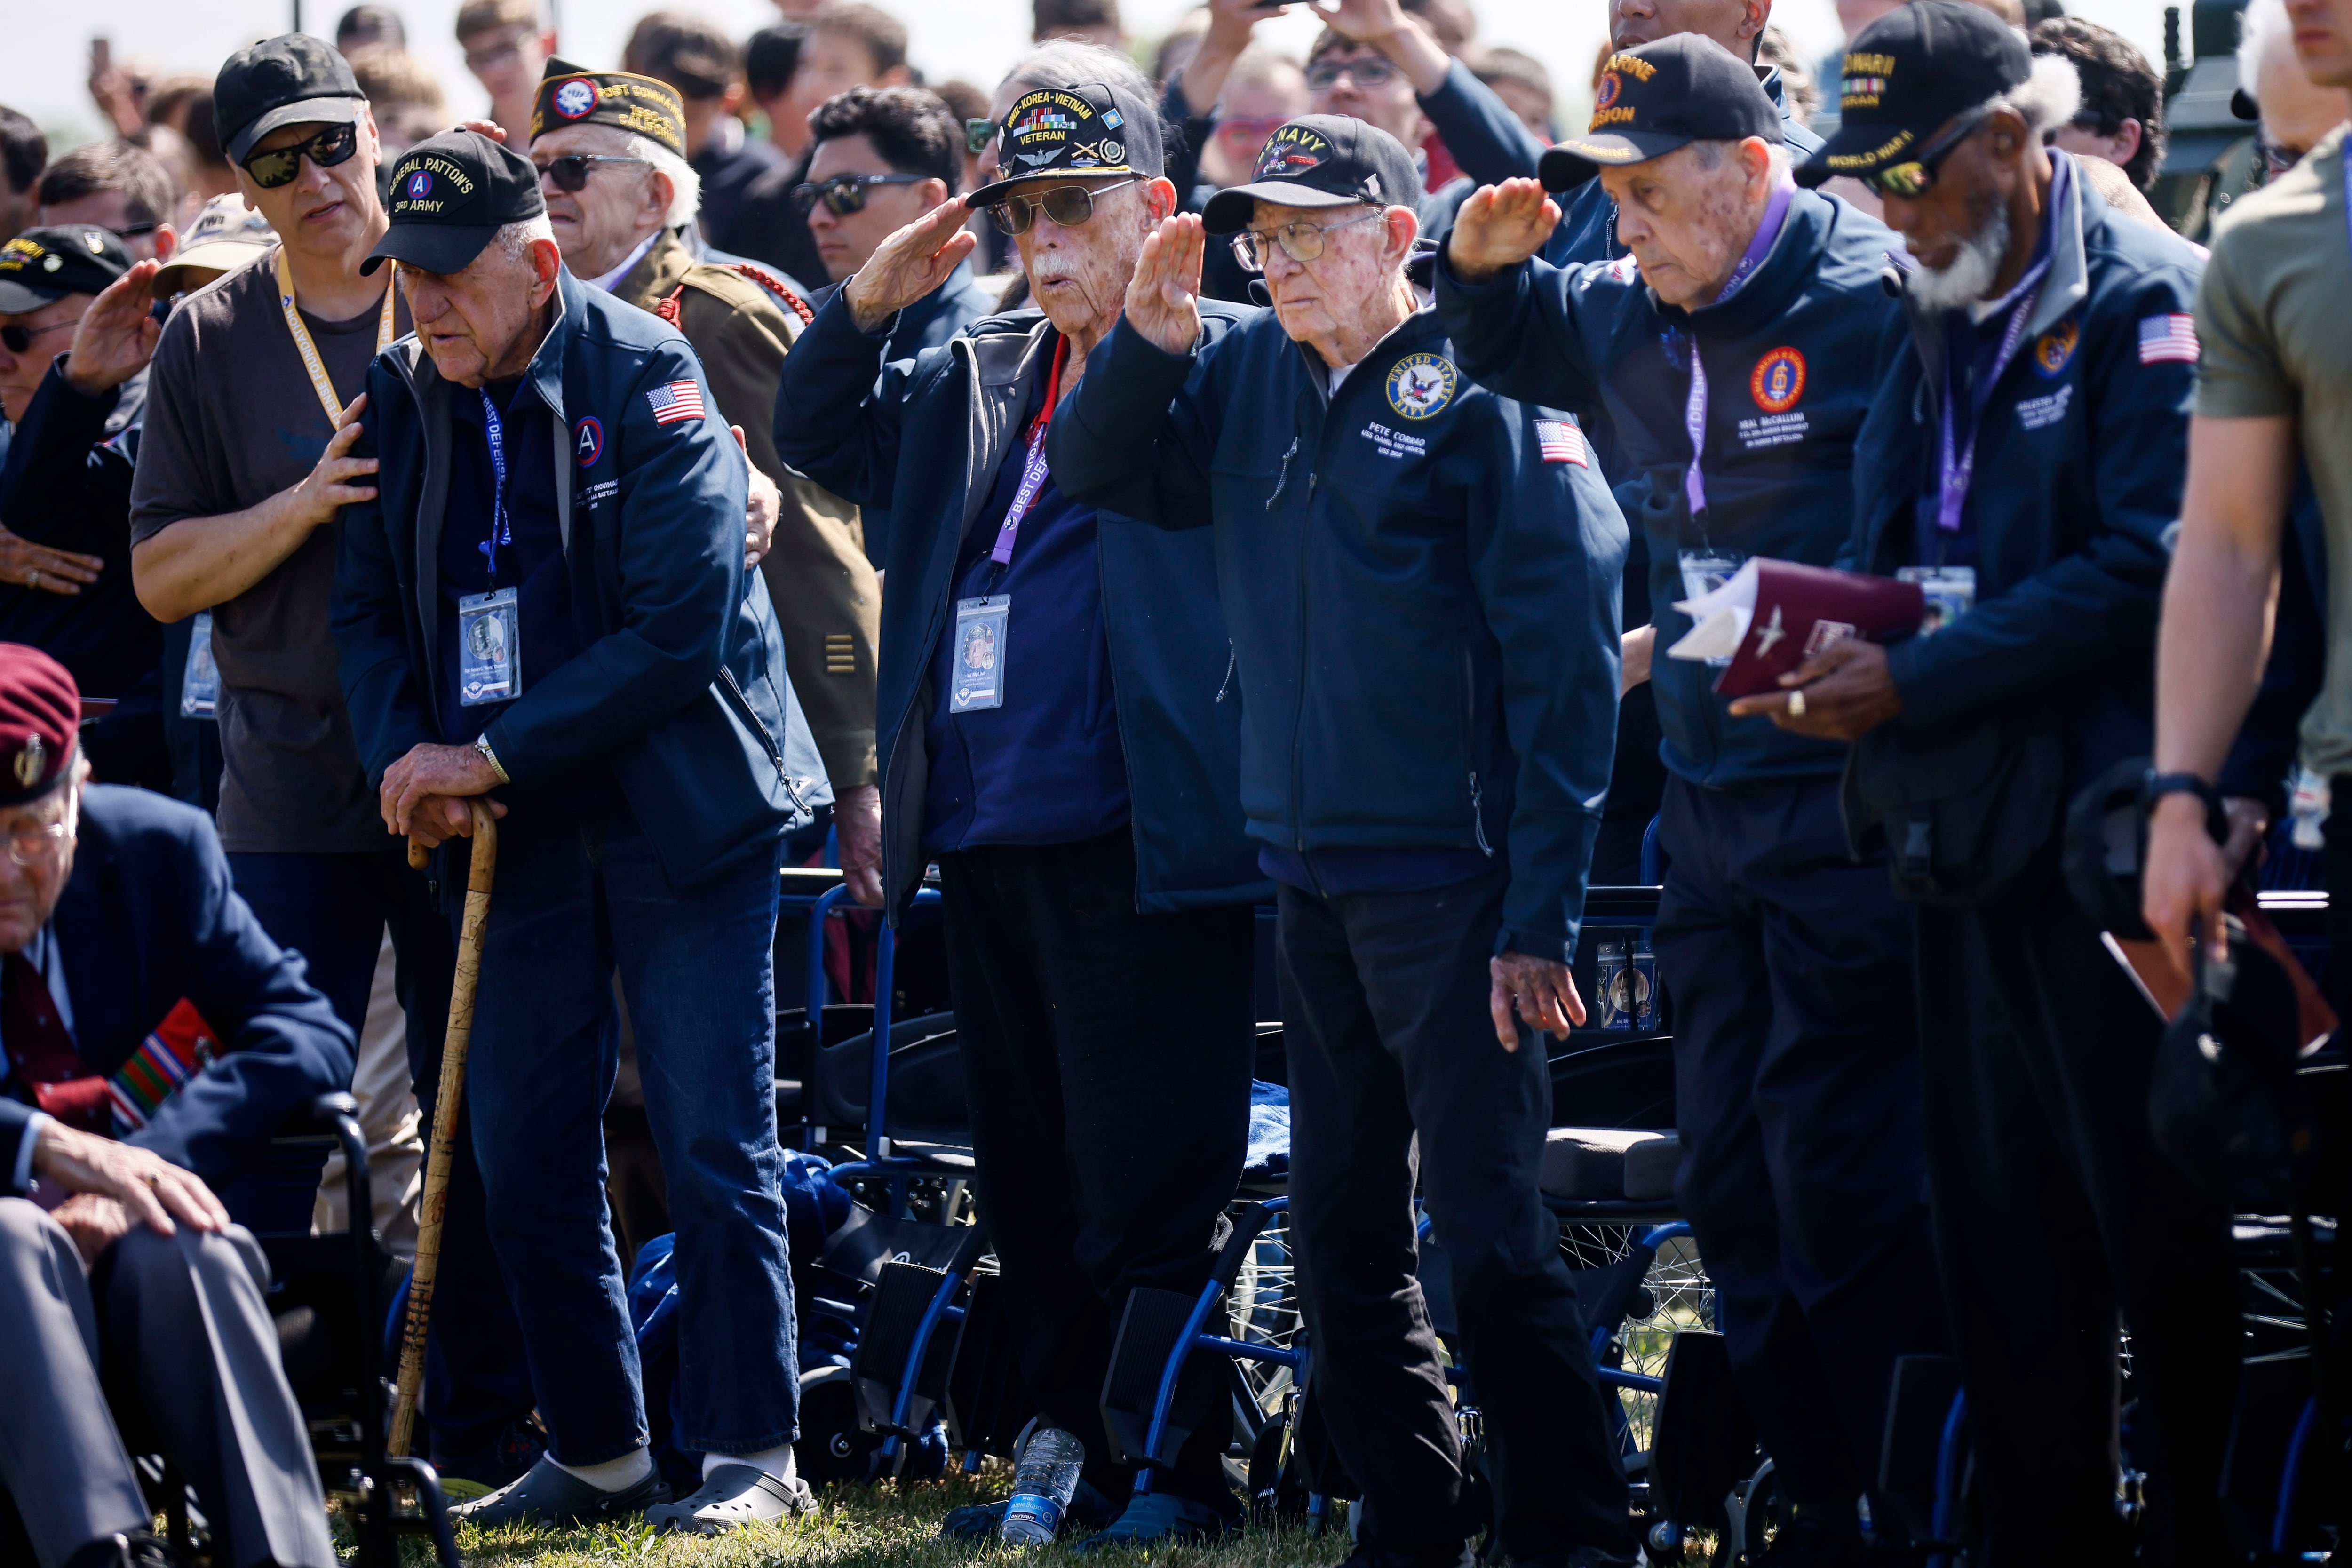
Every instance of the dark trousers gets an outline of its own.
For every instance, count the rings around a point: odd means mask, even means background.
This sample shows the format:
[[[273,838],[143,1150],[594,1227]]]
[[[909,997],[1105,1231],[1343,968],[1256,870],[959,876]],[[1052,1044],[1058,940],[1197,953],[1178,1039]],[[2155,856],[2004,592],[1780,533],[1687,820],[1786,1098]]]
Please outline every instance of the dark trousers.
[[[1450,1265],[1464,1359],[1474,1377],[1490,1450],[1501,1553],[1524,1563],[1580,1547],[1633,1550],[1622,1461],[1608,1436],[1586,1328],[1538,1184],[1551,1095],[1543,1037],[1525,1034],[1516,1053],[1497,1044],[1488,1009],[1488,959],[1500,923],[1505,872],[1437,890],[1325,897],[1278,887],[1278,941],[1293,1121],[1291,1215],[1312,1364],[1310,1390],[1337,1455],[1365,1499],[1360,1544],[1416,1555],[1457,1554],[1472,1524],[1464,1505],[1461,1447],[1416,1268],[1415,1181]]]
[[[491,1237],[511,1285],[553,1458],[575,1466],[618,1458],[648,1441],[638,1358],[609,1215],[603,1119],[619,1066],[614,973],[628,1004],[646,1116],[666,1178],[680,1296],[678,1448],[688,1453],[756,1454],[797,1436],[798,1363],[773,1098],[774,1023],[771,961],[779,888],[773,839],[688,888],[672,887],[631,810],[623,805],[574,824],[502,824],[467,1068],[475,1151],[487,1185]]]
[[[406,1015],[406,1041],[413,1087],[428,1131],[434,1116],[455,961],[448,918],[437,910],[425,875],[408,870],[404,847],[362,854],[234,853],[228,858],[237,889],[275,940],[303,953],[310,978],[357,1037],[362,1027],[384,931],[388,924],[397,957],[395,990]],[[467,1453],[496,1439],[508,1423],[529,1415],[534,1403],[513,1308],[488,1238],[480,1174],[471,1150],[468,1112],[461,1107],[428,1342],[421,1414],[431,1430],[436,1460]],[[301,1199],[299,1229],[309,1229],[310,1198]],[[462,902],[462,878],[447,901]]]
[[[1717,1290],[1718,1321],[1742,1394],[1781,1484],[1799,1503],[1847,1511],[1874,1479],[1895,1360],[1905,1353],[1941,1352],[1945,1340],[1927,1204],[1910,911],[1894,898],[1883,861],[1855,862],[1846,847],[1834,778],[1769,782],[1717,791],[1675,778],[1666,786],[1660,837],[1670,856],[1654,935],[1660,975],[1674,1002],[1678,1126],[1686,1152],[1676,1191]]]
[[[1046,1421],[1082,1438],[1087,1480],[1117,1500],[1130,1477],[1111,1463],[1099,1408],[1114,1335],[1129,1290],[1144,1287],[1195,1294],[1209,1276],[1215,1232],[1244,1164],[1252,1053],[1253,911],[1244,906],[1150,916],[1137,912],[1132,843],[1125,828],[1088,841],[1048,846],[986,846],[941,855],[944,934],[958,1036],[971,1111],[978,1194],[1000,1264],[1006,1308],[1024,1379]],[[1222,1403],[1204,1414],[1158,1489],[1234,1511],[1219,1461],[1232,1434]]]
[[[2123,1563],[2131,1555],[2113,1508],[2117,1465],[2118,1313],[2131,1334],[2132,1386],[2138,1405],[2133,1451],[2150,1474],[2141,1562],[2210,1565],[2228,1556],[2218,1483],[2237,1382],[2241,1333],[2227,1209],[2198,1194],[2154,1148],[2147,1118],[2149,1068],[2161,1025],[2060,884],[2029,900],[1978,913],[1918,912],[1920,1012],[1927,1094],[1927,1156],[1942,1279],[1968,1394],[1988,1530],[1985,1565]]]

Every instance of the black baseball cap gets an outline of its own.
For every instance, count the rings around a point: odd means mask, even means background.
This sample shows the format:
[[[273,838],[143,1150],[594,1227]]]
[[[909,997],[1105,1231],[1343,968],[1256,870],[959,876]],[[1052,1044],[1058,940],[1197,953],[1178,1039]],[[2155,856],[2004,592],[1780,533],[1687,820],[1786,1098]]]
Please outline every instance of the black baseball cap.
[[[88,224],[38,227],[23,232],[0,247],[0,315],[31,312],[69,294],[98,294],[129,270],[133,262],[119,237],[107,229]]]
[[[1360,120],[1340,115],[1308,115],[1287,121],[1274,132],[1260,153],[1248,184],[1219,190],[1204,206],[1203,221],[1208,232],[1233,232],[1248,226],[1255,200],[1309,209],[1366,203],[1374,206],[1414,205],[1423,183],[1412,154],[1391,134]]]
[[[366,106],[366,99],[345,58],[321,39],[297,32],[265,40],[231,54],[217,74],[214,89],[214,119],[229,162],[242,165],[257,141],[285,125],[302,123],[355,124]]]
[[[389,228],[360,268],[371,274],[384,258],[438,273],[456,273],[469,264],[501,226],[545,214],[537,170],[527,158],[475,131],[458,130],[438,134],[411,146],[394,165],[390,181]]]
[[[1157,108],[1122,87],[1090,81],[1066,88],[1036,88],[1019,96],[998,125],[996,136],[1002,176],[965,198],[974,209],[998,202],[1013,184],[1045,175],[1078,174],[1158,177],[1164,170],[1164,153]]]
[[[2027,38],[1984,8],[1955,0],[1915,0],[1870,24],[1853,41],[1843,59],[1839,129],[1823,148],[1794,173],[1799,183],[1812,187],[1834,176],[1866,177],[1907,160],[1946,123],[2027,82],[2033,62]]]
[[[1695,141],[1741,141],[1754,136],[1777,144],[1784,140],[1782,116],[1765,92],[1751,66],[1713,40],[1696,34],[1676,34],[1610,56],[1596,83],[1595,109],[1586,133],[1563,139],[1541,154],[1538,175],[1546,189],[1556,192],[1576,188],[1594,177],[1601,166],[1624,166],[1654,159]]]

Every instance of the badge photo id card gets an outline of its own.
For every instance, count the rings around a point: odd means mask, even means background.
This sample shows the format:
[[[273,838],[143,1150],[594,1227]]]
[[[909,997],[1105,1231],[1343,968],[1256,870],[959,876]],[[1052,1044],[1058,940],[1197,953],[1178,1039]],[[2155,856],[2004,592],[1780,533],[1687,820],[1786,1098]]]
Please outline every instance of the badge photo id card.
[[[1972,608],[1976,592],[1976,574],[1973,566],[1906,566],[1897,570],[1897,580],[1920,585],[1926,602],[1920,635],[1927,636],[1954,622]]]
[[[1003,675],[1010,595],[993,595],[957,601],[949,709],[950,714],[1000,708],[1003,705]]]
[[[1697,599],[1721,587],[1739,572],[1747,558],[1734,552],[1705,549],[1685,549],[1678,552],[1678,563],[1686,601]],[[1710,668],[1728,667],[1734,654],[1708,658],[1705,662]]]
[[[509,700],[520,694],[520,658],[517,589],[509,587],[461,598],[459,605],[459,688],[461,706],[476,706]]]

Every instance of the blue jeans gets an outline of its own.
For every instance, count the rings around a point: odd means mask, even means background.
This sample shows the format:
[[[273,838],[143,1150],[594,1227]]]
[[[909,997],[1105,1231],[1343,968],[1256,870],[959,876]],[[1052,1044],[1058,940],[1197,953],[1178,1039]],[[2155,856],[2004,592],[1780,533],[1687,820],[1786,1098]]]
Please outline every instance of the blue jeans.
[[[578,1466],[614,1459],[649,1440],[637,1360],[607,1207],[602,1118],[617,1070],[617,1022],[610,981],[616,968],[630,1009],[648,1119],[661,1159],[677,1240],[682,1450],[749,1453],[785,1444],[797,1434],[797,1355],[773,1100],[772,938],[777,907],[777,847],[772,844],[689,889],[672,889],[632,814],[625,807],[576,823],[533,827],[510,816],[502,826],[467,1072],[475,1147],[486,1185],[491,1237],[513,1289],[530,1366],[556,1458]]]
[[[303,954],[310,979],[356,1036],[362,1027],[383,934],[388,923],[397,959],[395,990],[407,1016],[406,1042],[413,1088],[429,1131],[436,1101],[454,963],[450,926],[435,904],[425,876],[409,870],[398,840],[381,852],[341,854],[236,852],[228,857],[236,888],[275,941]],[[452,1170],[421,1404],[436,1462],[494,1442],[509,1423],[528,1415],[535,1402],[524,1371],[520,1333],[486,1229],[480,1178],[472,1160],[461,1106],[457,1157]],[[306,1168],[272,1206],[288,1216],[244,1221],[258,1232],[289,1228],[308,1232],[322,1155],[303,1150]]]

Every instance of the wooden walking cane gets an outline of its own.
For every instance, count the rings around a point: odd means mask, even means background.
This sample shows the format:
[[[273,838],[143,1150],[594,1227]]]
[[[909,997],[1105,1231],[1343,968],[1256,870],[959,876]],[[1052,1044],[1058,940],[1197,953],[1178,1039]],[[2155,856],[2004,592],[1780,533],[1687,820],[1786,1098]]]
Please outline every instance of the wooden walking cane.
[[[405,1457],[409,1452],[439,1255],[487,917],[496,868],[497,832],[494,815],[484,799],[470,799],[472,841],[467,886],[432,1133],[421,1196],[416,1251],[403,1334],[396,1397],[388,1447],[392,1457]],[[411,868],[423,869],[429,851],[412,840],[408,850]]]

